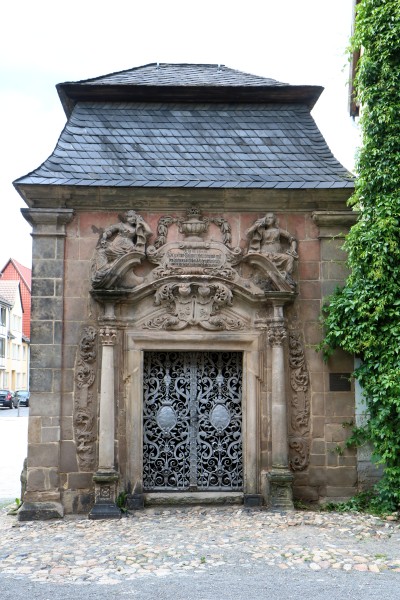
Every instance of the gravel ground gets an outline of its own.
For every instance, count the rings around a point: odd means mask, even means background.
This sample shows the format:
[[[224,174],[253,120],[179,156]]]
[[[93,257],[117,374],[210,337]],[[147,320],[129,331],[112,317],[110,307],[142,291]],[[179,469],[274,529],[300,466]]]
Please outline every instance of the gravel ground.
[[[296,511],[283,513],[234,507],[214,508],[147,509],[124,516],[118,521],[92,521],[85,518],[67,517],[58,521],[20,523],[3,508],[0,515],[0,577],[56,584],[117,586],[128,581],[174,579],[189,575],[197,578],[210,573],[271,569],[301,574],[313,572],[322,575],[345,574],[370,577],[388,574],[392,577],[400,577],[400,521],[384,521],[368,515]]]

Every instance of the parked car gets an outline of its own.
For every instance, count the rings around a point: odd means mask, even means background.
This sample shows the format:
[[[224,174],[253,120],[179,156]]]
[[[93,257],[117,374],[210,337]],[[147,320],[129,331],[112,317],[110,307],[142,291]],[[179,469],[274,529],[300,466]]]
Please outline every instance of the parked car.
[[[0,392],[0,407],[11,408],[9,409],[16,408],[17,406],[17,401],[15,398],[14,394],[15,393],[10,390],[6,389],[1,389]]]
[[[20,406],[24,406],[28,407],[29,405],[30,396],[30,392],[26,390],[19,390],[15,391],[15,400],[17,404],[18,402]]]

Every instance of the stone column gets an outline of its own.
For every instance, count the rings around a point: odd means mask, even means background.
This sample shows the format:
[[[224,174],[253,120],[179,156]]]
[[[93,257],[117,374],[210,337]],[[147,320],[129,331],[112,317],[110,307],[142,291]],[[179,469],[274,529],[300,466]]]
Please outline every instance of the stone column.
[[[100,329],[99,334],[102,345],[101,383],[99,417],[98,452],[99,458],[98,469],[93,478],[95,485],[95,504],[89,515],[89,519],[100,519],[121,518],[121,512],[115,504],[116,496],[116,483],[119,477],[114,464],[115,412],[114,403],[114,346],[116,342],[117,333],[116,329],[106,325]]]
[[[64,278],[65,265],[64,261],[66,226],[73,218],[73,209],[27,208],[21,211],[26,220],[32,225],[32,246],[33,254],[30,361],[30,387],[31,393],[28,438],[27,479],[22,508],[18,512],[19,521],[38,520],[62,517],[64,512],[61,502],[60,477],[60,428],[62,396],[62,353],[64,318],[63,310]]]
[[[287,331],[283,314],[283,305],[274,302],[274,316],[268,323],[267,337],[272,350],[272,421],[271,425],[272,439],[272,471],[268,474],[270,490],[270,504],[273,509],[293,509],[292,488],[293,476],[289,468],[289,458],[287,416],[286,376],[284,342],[287,336]]]
[[[247,398],[246,421],[246,431],[245,458],[246,470],[244,504],[247,507],[258,507],[262,505],[263,501],[263,497],[260,493],[260,477],[259,473],[260,453],[260,418],[258,390],[259,384],[259,350],[255,351],[248,351],[244,353],[245,357],[244,368],[246,372],[246,392]]]

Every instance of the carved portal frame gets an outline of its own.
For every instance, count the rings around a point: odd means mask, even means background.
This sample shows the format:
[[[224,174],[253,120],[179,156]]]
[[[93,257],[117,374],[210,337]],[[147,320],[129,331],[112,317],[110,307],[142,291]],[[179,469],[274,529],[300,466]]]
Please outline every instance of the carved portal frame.
[[[114,261],[110,270],[99,280],[96,270],[91,294],[104,308],[103,318],[98,319],[105,325],[111,323],[116,335],[125,330],[124,369],[126,412],[127,463],[124,474],[126,489],[131,489],[138,502],[162,501],[161,493],[143,494],[143,355],[145,351],[173,351],[210,350],[243,352],[242,406],[244,489],[239,495],[249,505],[260,505],[263,499],[274,508],[289,508],[293,506],[291,493],[292,475],[289,469],[289,442],[287,416],[288,409],[287,392],[288,369],[285,355],[288,335],[284,307],[296,298],[295,284],[280,273],[268,256],[258,253],[243,254],[241,248],[229,248],[225,241],[203,240],[209,221],[201,220],[197,214],[188,214],[188,220],[181,223],[185,240],[167,242],[165,234],[160,243],[147,248],[145,255],[148,265],[156,265],[144,277],[126,278],[138,262],[137,252],[132,251]],[[109,408],[112,401],[110,378],[101,373],[100,422],[109,423],[99,438],[99,458],[107,455],[107,464],[99,464],[95,480],[100,488],[105,485],[104,475],[114,475],[114,458],[109,448],[115,423]],[[167,492],[168,502],[213,501],[222,496],[230,496],[233,502],[235,493],[179,493]],[[269,357],[271,364],[270,406],[268,406],[262,370],[263,357]],[[271,418],[269,440],[270,448],[261,447],[261,421],[266,420],[269,410]],[[114,361],[112,349],[104,342],[102,368]],[[271,464],[266,465],[265,454],[271,451]],[[267,485],[263,481],[263,471],[269,470]],[[107,418],[102,420],[102,411],[107,411]]]
[[[130,298],[131,292],[119,290],[95,294],[96,298],[104,307],[103,328],[111,325],[117,336],[123,334],[123,372],[115,375],[125,381],[127,460],[122,473],[115,472],[110,461],[108,476],[112,470],[115,480],[119,478],[125,489],[131,490],[132,509],[146,504],[165,503],[243,502],[249,506],[258,506],[264,503],[275,509],[285,510],[293,508],[292,491],[293,476],[289,468],[288,395],[289,363],[287,359],[287,340],[289,335],[285,315],[285,306],[293,301],[293,296],[285,292],[269,293],[261,303],[247,304],[247,311],[253,315],[253,325],[237,330],[201,330],[192,326],[178,331],[171,329],[146,329],[142,324],[147,322],[139,305]],[[214,351],[243,352],[242,409],[242,432],[244,483],[243,492],[165,492],[143,493],[143,378],[144,351],[209,351],[211,347]],[[261,447],[261,427],[267,417],[269,421],[270,461],[265,460],[266,449]],[[103,376],[102,364],[100,397],[108,398],[105,407],[112,403],[111,393],[103,393],[109,377]],[[99,472],[95,477],[96,485],[101,488],[106,484],[110,487],[110,481],[103,481],[104,475],[99,465]],[[265,366],[268,362],[270,368],[269,401],[266,394]],[[107,418],[109,434],[114,435],[115,422],[113,418]],[[121,308],[118,318],[114,313],[118,304]],[[103,349],[103,364],[105,359],[104,350],[109,350],[107,343]],[[111,368],[111,354],[106,364]],[[100,422],[104,407],[100,406]],[[99,452],[103,440],[99,437]],[[99,495],[99,504],[105,503]],[[115,518],[101,516],[97,518]]]
[[[126,481],[133,492],[133,497],[146,504],[178,502],[182,503],[211,502],[221,501],[226,502],[244,501],[247,505],[260,505],[264,503],[276,509],[293,509],[292,492],[293,476],[289,468],[289,440],[287,422],[288,403],[287,374],[285,355],[285,341],[288,335],[284,313],[284,300],[275,298],[271,303],[271,318],[261,319],[257,328],[241,331],[200,332],[195,330],[177,331],[149,331],[126,327],[124,353],[125,357],[124,378],[126,383],[127,449]],[[242,433],[244,480],[243,492],[231,492],[143,493],[143,377],[144,351],[192,351],[194,347],[198,351],[222,351],[243,353],[242,408]],[[262,421],[269,413],[270,419],[271,461],[269,465],[262,461],[261,434]],[[270,388],[271,400],[269,406],[265,394],[264,365],[268,355],[270,366]]]
[[[168,502],[192,503],[202,501],[216,501],[219,497],[225,501],[238,502],[244,497],[245,502],[261,504],[260,459],[260,445],[261,379],[263,335],[261,331],[247,332],[165,332],[141,332],[127,329],[125,349],[126,356],[127,406],[127,439],[132,441],[128,446],[127,469],[126,477],[131,483],[134,495],[139,497],[143,491],[143,362],[144,351],[193,351],[207,351],[211,348],[216,351],[236,351],[243,352],[242,411],[242,425],[244,481],[244,492],[229,492],[145,493],[144,498],[146,503]]]

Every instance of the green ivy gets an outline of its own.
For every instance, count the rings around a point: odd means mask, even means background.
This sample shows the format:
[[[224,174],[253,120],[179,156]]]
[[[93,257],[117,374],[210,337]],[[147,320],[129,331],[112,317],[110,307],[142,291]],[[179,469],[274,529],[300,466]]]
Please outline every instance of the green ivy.
[[[357,177],[355,191],[349,204],[359,211],[358,221],[351,229],[344,244],[351,273],[342,289],[338,289],[330,298],[324,313],[326,334],[323,346],[327,354],[340,347],[360,357],[363,363],[354,373],[364,390],[369,418],[364,434],[372,443],[376,457],[384,467],[384,475],[376,490],[376,503],[386,510],[396,510],[400,504],[400,4],[399,0],[361,0],[358,7],[351,51],[363,48],[357,71],[356,84],[357,97],[362,108],[360,123],[363,138],[357,161]]]

